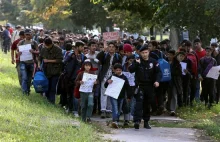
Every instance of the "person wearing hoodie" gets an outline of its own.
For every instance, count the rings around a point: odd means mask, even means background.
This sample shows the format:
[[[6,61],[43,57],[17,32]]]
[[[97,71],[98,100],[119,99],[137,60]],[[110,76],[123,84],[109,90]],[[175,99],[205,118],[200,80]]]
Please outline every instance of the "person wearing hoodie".
[[[129,99],[130,98],[129,83],[127,78],[122,72],[122,68],[123,68],[121,64],[116,63],[113,68],[114,68],[114,71],[113,75],[109,78],[107,80],[104,85],[105,87],[106,88],[107,88],[109,84],[113,83],[113,80],[111,80],[111,77],[114,76],[119,78],[125,80],[125,82],[119,95],[118,99],[116,99],[112,97],[110,97],[110,101],[112,106],[112,120],[113,118],[112,127],[114,128],[118,128],[118,124],[120,115],[122,108],[123,103],[126,93]]]
[[[93,92],[81,92],[80,90],[80,94],[81,102],[80,100],[81,106],[81,118],[83,122],[91,122],[91,119],[90,119],[92,115],[94,102],[93,97],[94,97],[94,93],[97,82],[98,83],[97,79],[94,83],[93,90]],[[90,59],[86,59],[82,66],[81,70],[79,72],[75,81],[76,87],[79,88],[80,86],[81,85],[85,83],[86,82],[82,81],[84,73],[95,74]]]
[[[169,82],[160,82],[160,86],[159,87],[155,89],[155,98],[152,103],[152,113],[157,113],[155,114],[159,115],[163,114],[165,106],[164,107],[165,94],[168,83]],[[153,40],[149,42],[148,47],[150,52],[149,57],[154,59],[158,61],[158,59],[162,58],[166,59],[166,58],[165,54],[161,51],[159,49],[159,45],[157,41]]]
[[[74,94],[75,79],[76,79],[78,72],[80,69],[84,61],[87,59],[82,52],[83,52],[84,47],[84,43],[81,41],[77,41],[75,45],[74,52],[67,53],[66,54],[68,53],[68,55],[66,55],[63,61],[64,65],[64,70],[63,74],[64,74],[63,80],[64,88],[67,93],[67,105],[66,112],[71,113],[76,117],[78,117],[78,102],[77,98],[75,98],[73,94]]]
[[[124,100],[123,102],[122,111],[123,109],[124,119],[124,126],[128,126],[130,124],[128,124],[130,119],[129,108],[130,99],[127,98],[127,95],[126,95]],[[122,59],[123,73],[124,71],[128,72],[124,67],[126,63],[128,57],[133,55],[132,51],[133,52],[132,46],[129,44],[127,43],[123,45],[123,50],[125,54],[125,55]]]

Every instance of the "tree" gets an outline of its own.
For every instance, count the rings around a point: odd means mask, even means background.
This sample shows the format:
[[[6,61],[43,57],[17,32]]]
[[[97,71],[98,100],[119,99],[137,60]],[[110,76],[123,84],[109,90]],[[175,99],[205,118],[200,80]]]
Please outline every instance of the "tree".
[[[106,10],[104,8],[102,4],[98,4],[94,5],[93,3],[89,3],[88,0],[70,0],[70,5],[71,3],[70,9],[71,7],[72,13],[71,18],[75,24],[79,26],[83,26],[87,28],[88,29],[93,29],[93,26],[96,25],[97,27],[101,27],[102,31],[104,31],[106,27],[110,27],[110,29],[113,25],[112,20],[108,18],[108,14]]]
[[[198,35],[205,44],[208,45],[211,38],[216,37],[220,38],[220,25],[218,20],[220,19],[220,12],[219,7],[220,5],[218,0],[199,0],[201,1],[195,0],[169,0],[162,5],[158,7],[158,10],[155,15],[153,20],[154,20],[160,23],[160,24],[165,23],[178,28],[182,29],[186,29],[190,31],[191,39],[195,38]]]
[[[122,0],[118,1],[108,0],[109,1],[99,2],[105,5],[107,5],[110,12],[115,10],[123,12],[124,11],[129,11],[131,15],[130,20],[132,21],[133,18],[132,15],[138,15],[140,20],[144,23],[143,28],[144,25],[149,27],[156,26],[164,27],[168,25],[168,26],[180,29],[181,30],[185,29],[189,31],[192,39],[199,35],[202,40],[207,44],[211,37],[216,37],[220,38],[220,8],[219,10],[220,5],[219,0],[132,0],[134,1]],[[116,21],[116,24],[120,24],[120,21]]]

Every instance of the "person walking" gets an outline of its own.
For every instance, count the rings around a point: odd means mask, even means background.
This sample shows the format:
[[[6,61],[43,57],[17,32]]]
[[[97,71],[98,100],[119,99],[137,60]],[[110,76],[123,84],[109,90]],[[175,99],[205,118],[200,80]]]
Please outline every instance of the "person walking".
[[[142,118],[144,119],[144,128],[149,129],[151,129],[151,126],[149,125],[150,115],[151,103],[154,97],[154,89],[158,87],[159,87],[159,83],[161,79],[161,72],[159,67],[159,63],[154,59],[149,57],[149,55],[150,51],[147,46],[143,46],[140,50],[140,55],[141,55],[140,59],[136,59],[129,68],[129,72],[133,73],[135,72],[135,79],[136,88],[134,98],[135,96],[136,102],[136,103],[134,107],[134,115],[133,119],[134,121],[134,128],[139,130],[139,126]]]

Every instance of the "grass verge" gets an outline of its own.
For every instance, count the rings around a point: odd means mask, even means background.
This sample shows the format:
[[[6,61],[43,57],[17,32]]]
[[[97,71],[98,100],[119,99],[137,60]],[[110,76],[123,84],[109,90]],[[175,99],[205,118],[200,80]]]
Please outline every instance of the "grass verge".
[[[12,141],[33,142],[51,142],[62,142],[77,141],[82,142],[104,141],[99,138],[98,133],[92,125],[88,125],[81,123],[76,119],[71,116],[66,115],[64,111],[56,105],[52,105],[47,102],[46,99],[35,93],[33,88],[30,96],[23,96],[18,82],[15,66],[10,63],[10,56],[0,53],[0,141],[8,142]]]
[[[181,118],[185,119],[187,122],[186,126],[188,127],[200,129],[205,131],[207,135],[214,137],[217,141],[220,141],[220,105],[214,105],[210,110],[202,103],[195,103],[194,107],[184,107],[178,110],[178,116]]]

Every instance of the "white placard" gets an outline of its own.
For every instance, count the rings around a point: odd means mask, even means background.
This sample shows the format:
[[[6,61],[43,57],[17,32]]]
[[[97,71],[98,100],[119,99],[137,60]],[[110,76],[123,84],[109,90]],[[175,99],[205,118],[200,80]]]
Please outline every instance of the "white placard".
[[[33,60],[33,58],[32,54],[29,50],[33,49],[31,48],[31,44],[25,44],[27,45],[22,45],[18,46],[19,50],[19,52],[23,52],[22,53],[20,56],[20,61],[26,61]]]
[[[118,99],[119,96],[123,86],[125,82],[125,80],[119,78],[114,76],[112,76],[111,79],[112,80],[114,81],[110,84],[108,86],[105,93],[107,96],[114,97],[112,98]]]
[[[180,62],[182,69],[182,75],[186,75],[187,74],[183,71],[187,69],[187,63],[183,62]]]
[[[135,76],[134,78],[135,74],[136,73],[124,72],[123,73],[127,78],[130,86],[135,86]]]
[[[214,66],[216,67],[212,67],[209,71],[206,77],[215,79],[216,80],[217,80],[219,76],[220,66]]]
[[[89,93],[93,91],[94,82],[97,80],[97,75],[85,73],[83,75],[83,79],[82,80],[84,83],[80,85],[80,87],[79,91],[82,92]]]
[[[115,31],[117,32],[107,32],[103,33],[103,39],[106,41],[115,41],[113,40],[117,41],[120,36],[119,37],[119,32]]]

